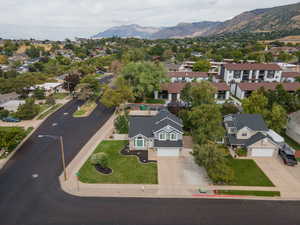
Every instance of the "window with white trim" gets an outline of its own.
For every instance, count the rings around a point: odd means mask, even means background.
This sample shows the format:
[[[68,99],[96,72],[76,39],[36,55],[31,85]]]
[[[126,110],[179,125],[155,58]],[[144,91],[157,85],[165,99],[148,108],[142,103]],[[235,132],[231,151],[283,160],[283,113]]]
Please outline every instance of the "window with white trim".
[[[166,140],[166,133],[163,131],[164,132],[160,132],[159,135],[159,140]]]
[[[138,147],[144,147],[144,139],[141,137],[139,137],[135,139],[135,146]]]
[[[171,133],[170,136],[170,140],[175,141],[177,141],[177,134],[175,133]]]

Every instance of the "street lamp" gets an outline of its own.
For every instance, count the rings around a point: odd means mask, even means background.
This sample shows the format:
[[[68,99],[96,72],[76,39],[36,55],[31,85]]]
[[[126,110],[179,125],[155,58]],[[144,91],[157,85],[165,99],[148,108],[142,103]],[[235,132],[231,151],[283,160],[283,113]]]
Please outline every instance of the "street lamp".
[[[65,182],[67,179],[66,166],[65,161],[64,148],[63,141],[63,137],[61,136],[45,135],[38,135],[38,138],[42,138],[46,137],[51,138],[55,140],[59,140],[60,144],[61,154],[63,167],[64,173],[64,178]]]

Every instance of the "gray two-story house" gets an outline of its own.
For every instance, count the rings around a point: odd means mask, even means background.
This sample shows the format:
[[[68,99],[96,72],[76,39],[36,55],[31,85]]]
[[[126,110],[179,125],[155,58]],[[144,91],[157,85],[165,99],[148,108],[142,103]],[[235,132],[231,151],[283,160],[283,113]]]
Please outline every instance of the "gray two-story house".
[[[179,156],[183,146],[183,125],[181,120],[173,114],[166,110],[162,110],[154,116],[131,116],[129,119],[129,146],[130,150],[146,150],[152,149],[156,151],[158,156],[166,156],[170,157],[175,156]]]
[[[228,144],[232,149],[243,148],[247,148],[247,155],[251,157],[270,157],[275,156],[279,146],[270,138],[268,134],[269,130],[266,125],[261,115],[257,114],[231,114],[224,117],[224,123],[227,133],[226,139]]]

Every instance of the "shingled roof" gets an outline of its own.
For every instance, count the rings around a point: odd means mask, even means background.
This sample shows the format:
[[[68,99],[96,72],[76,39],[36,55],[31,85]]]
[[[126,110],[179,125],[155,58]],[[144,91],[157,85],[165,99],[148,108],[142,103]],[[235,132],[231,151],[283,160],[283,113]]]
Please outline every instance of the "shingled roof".
[[[183,88],[188,84],[186,83],[166,83],[162,85],[162,90],[172,94],[179,93],[181,92]],[[219,91],[228,91],[230,90],[228,85],[225,83],[210,83]],[[192,83],[192,85],[198,84],[196,83]]]
[[[135,136],[140,134],[146,137],[153,137],[153,133],[168,125],[176,129],[181,132],[183,132],[181,119],[178,118],[167,110],[162,110],[155,116],[130,116],[129,119],[129,136],[130,138],[135,137]]]
[[[182,77],[197,78],[201,77],[206,78],[209,76],[207,72],[169,72],[168,75],[170,77]]]
[[[246,91],[253,91],[257,90],[261,88],[263,88],[266,90],[275,90],[275,89],[278,85],[282,85],[285,90],[288,91],[296,91],[300,89],[300,82],[288,83],[277,83],[263,82],[261,83],[239,83],[238,85],[241,90]]]
[[[283,72],[282,75],[282,77],[289,78],[291,77],[294,78],[300,77],[300,73],[298,72]]]
[[[272,64],[254,63],[255,64],[248,63],[245,63],[241,64],[225,64],[225,68],[228,70],[271,70],[280,71],[281,69],[282,68],[278,65],[276,64]]]

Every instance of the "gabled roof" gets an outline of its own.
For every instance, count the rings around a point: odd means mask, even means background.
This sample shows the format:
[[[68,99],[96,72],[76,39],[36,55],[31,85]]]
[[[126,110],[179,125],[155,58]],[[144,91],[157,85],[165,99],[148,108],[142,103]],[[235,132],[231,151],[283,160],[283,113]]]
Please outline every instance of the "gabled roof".
[[[168,75],[170,77],[182,77],[197,78],[201,77],[206,78],[208,77],[208,73],[206,72],[169,72]]]
[[[266,138],[268,137],[260,132],[258,132],[249,139],[247,141],[245,144],[247,147],[257,142]]]
[[[153,116],[130,116],[129,119],[129,136],[130,138],[134,137],[138,135],[142,135],[146,137],[153,137],[153,133],[167,126],[170,126],[177,130],[181,132],[183,132],[182,126],[183,127],[181,119],[180,119],[171,113],[167,110],[161,110],[157,115]]]
[[[263,88],[266,90],[275,90],[275,89],[278,85],[282,85],[284,89],[284,90],[289,91],[296,91],[300,89],[300,82],[286,83],[279,83],[264,82],[260,83],[239,83],[238,85],[241,90],[246,91],[252,91],[259,90],[257,89]]]
[[[237,130],[239,130],[245,127],[247,127],[254,131],[268,131],[268,129],[261,115],[259,114],[232,114],[232,119],[233,119],[231,124],[233,123],[235,128],[236,126]]]
[[[162,89],[163,91],[167,91],[169,93],[174,93],[172,94],[179,93],[180,93],[187,84],[188,83],[166,83],[162,85]],[[216,91],[228,91],[230,90],[228,85],[225,83],[212,83],[214,82],[210,83],[218,90]],[[196,83],[190,83],[193,85],[198,84]]]
[[[282,75],[282,77],[289,78],[295,78],[300,77],[300,73],[298,72],[283,72]]]
[[[130,116],[129,119],[129,137],[135,137],[135,136],[140,134],[146,137],[151,137],[152,135],[152,127],[154,123],[153,117],[147,116]]]
[[[225,64],[225,68],[228,70],[271,70],[280,71],[281,69],[279,65],[275,64],[271,64],[255,63],[247,63],[235,64],[231,63],[233,64]]]
[[[168,118],[178,124],[181,124],[182,126],[182,120],[173,114],[171,113],[167,110],[161,110],[155,117],[156,124],[157,124],[161,121],[166,118]]]

